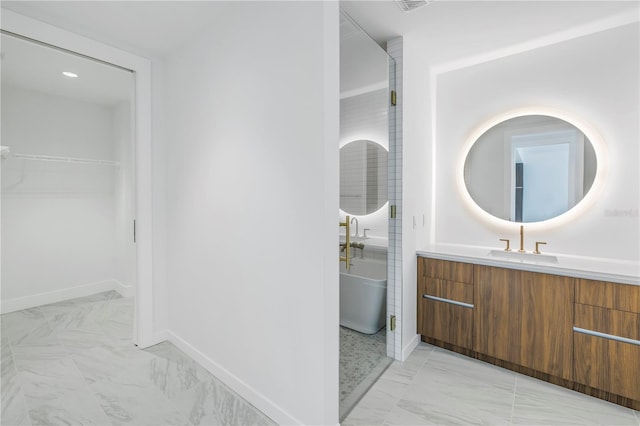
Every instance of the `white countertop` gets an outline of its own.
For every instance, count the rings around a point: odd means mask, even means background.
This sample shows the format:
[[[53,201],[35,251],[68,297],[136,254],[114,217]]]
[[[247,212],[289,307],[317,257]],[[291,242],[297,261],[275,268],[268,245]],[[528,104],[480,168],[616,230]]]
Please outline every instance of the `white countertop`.
[[[496,258],[489,256],[489,252],[497,247],[486,247],[436,244],[417,251],[417,255],[424,257],[492,266],[573,277],[635,285],[640,285],[640,262],[618,260],[564,255],[553,253],[544,253],[550,255],[555,255],[558,259],[558,263],[541,263],[525,260]]]

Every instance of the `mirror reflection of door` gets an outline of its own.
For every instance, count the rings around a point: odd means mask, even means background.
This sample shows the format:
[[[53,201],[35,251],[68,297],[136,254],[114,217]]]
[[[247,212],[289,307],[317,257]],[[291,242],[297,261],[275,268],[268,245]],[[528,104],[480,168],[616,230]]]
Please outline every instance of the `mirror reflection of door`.
[[[511,220],[518,222],[533,222],[542,221],[559,215],[571,208],[583,197],[583,167],[584,147],[584,135],[574,130],[563,130],[540,133],[513,135],[511,139],[512,189]]]
[[[515,165],[515,189],[514,187],[515,195],[515,222],[523,222],[522,218],[523,208],[523,198],[524,184],[523,180],[524,164],[521,159],[517,159]]]
[[[523,115],[502,121],[486,130],[473,144],[466,156],[463,170],[465,187],[472,199],[482,210],[495,217],[514,222],[536,222],[550,219],[560,215],[571,209],[583,199],[592,186],[596,175],[598,164],[594,147],[584,133],[572,124],[556,117],[541,115]]]

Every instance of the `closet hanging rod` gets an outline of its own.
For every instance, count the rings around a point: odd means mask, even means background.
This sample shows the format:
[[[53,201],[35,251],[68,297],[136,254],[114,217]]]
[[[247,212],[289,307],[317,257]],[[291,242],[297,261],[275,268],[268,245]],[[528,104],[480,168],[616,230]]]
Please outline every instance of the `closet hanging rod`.
[[[10,156],[18,159],[29,160],[70,163],[76,164],[99,165],[112,166],[117,167],[121,164],[117,161],[91,159],[72,157],[51,156],[47,155],[19,154],[15,153]]]

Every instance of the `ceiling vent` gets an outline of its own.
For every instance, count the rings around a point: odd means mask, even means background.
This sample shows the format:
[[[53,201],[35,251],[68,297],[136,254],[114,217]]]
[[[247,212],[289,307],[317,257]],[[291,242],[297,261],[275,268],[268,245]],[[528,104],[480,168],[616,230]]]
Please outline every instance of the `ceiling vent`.
[[[395,0],[395,3],[399,6],[402,11],[406,12],[410,12],[416,9],[431,3],[435,0]]]

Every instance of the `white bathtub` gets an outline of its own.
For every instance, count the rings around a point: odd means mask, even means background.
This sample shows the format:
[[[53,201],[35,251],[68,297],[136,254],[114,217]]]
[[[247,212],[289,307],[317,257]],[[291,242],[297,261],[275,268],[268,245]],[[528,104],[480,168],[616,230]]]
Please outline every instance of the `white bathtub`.
[[[374,334],[385,326],[386,314],[386,301],[387,271],[386,262],[354,258],[350,269],[347,273],[344,263],[341,263],[340,276],[340,325],[367,334]]]

